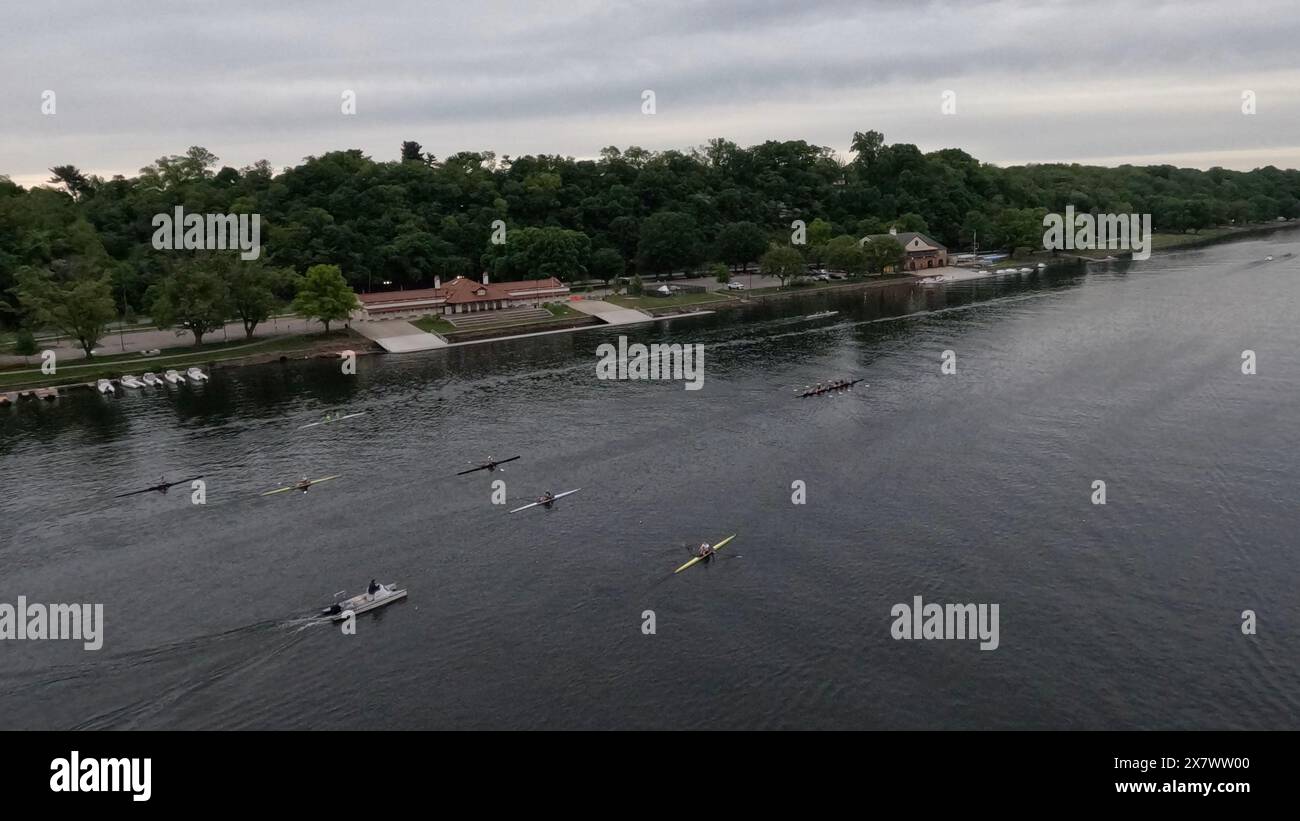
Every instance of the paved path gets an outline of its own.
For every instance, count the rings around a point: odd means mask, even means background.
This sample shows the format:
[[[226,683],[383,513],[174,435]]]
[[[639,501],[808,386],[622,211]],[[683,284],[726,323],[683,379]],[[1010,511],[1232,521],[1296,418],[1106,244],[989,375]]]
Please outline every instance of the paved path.
[[[105,356],[149,350],[182,347],[193,343],[193,336],[188,331],[180,334],[173,330],[146,330],[128,331],[122,334],[111,332],[101,340],[95,354]],[[318,333],[324,329],[321,323],[296,317],[281,317],[268,320],[257,327],[254,334],[255,339],[290,334]],[[75,341],[66,339],[56,342],[37,342],[41,350],[54,350],[60,362],[84,359],[84,353]],[[245,340],[246,336],[241,322],[233,322],[206,335],[205,342]],[[0,365],[24,364],[24,357],[0,354]],[[40,365],[40,355],[26,359],[27,364]]]
[[[441,337],[424,331],[408,322],[397,320],[382,320],[378,321],[358,321],[353,323],[352,329],[380,345],[386,352],[399,353],[429,350],[446,347],[448,343]]]

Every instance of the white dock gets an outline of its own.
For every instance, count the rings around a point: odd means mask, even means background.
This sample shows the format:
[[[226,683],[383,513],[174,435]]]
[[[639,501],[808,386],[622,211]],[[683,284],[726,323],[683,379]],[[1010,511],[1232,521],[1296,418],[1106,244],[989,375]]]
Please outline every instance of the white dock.
[[[430,350],[447,347],[447,341],[441,337],[421,330],[408,322],[397,320],[381,320],[377,321],[354,321],[351,328],[380,345],[386,352],[401,353]]]
[[[575,310],[595,317],[610,325],[626,325],[643,323],[655,321],[656,317],[634,309],[625,308],[600,300],[575,300],[565,304]]]

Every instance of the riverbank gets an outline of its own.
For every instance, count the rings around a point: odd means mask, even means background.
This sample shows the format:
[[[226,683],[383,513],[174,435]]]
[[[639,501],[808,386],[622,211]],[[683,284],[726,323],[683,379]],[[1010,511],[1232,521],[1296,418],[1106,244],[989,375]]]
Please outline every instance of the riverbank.
[[[169,348],[152,357],[125,354],[106,356],[89,363],[60,366],[58,378],[44,376],[39,369],[39,357],[32,357],[32,366],[0,369],[0,391],[13,392],[50,387],[83,386],[102,378],[115,379],[125,374],[200,366],[213,367],[258,364],[278,360],[334,356],[346,349],[361,354],[382,353],[380,346],[350,330],[340,329],[326,336],[315,332],[262,337],[252,342],[218,343],[198,348]],[[819,293],[846,293],[915,284],[921,277],[900,274],[751,291],[714,291],[663,297],[617,295],[605,298],[612,305],[639,310],[655,317],[675,317],[707,311],[733,310],[768,301],[789,299]],[[427,317],[412,324],[445,337],[451,344],[487,341],[603,327],[603,322],[562,305],[550,306],[554,319],[525,322],[510,322],[460,330],[438,317]],[[1216,229],[1198,234],[1154,234],[1153,255],[1198,248],[1300,227],[1300,221]],[[1008,268],[1041,261],[1056,266],[1131,258],[1131,253],[1102,250],[1053,255],[1047,251],[1007,263]]]
[[[342,351],[351,350],[361,355],[380,351],[377,345],[348,329],[339,329],[327,333],[284,335],[242,343],[217,343],[200,347],[166,349],[154,356],[119,354],[76,364],[61,364],[54,375],[43,374],[39,366],[40,357],[32,357],[34,367],[0,370],[0,391],[15,392],[49,387],[72,388],[93,384],[97,379],[116,379],[126,374],[138,374],[149,371],[159,372],[170,369],[182,370],[193,366],[213,368],[286,360],[338,356]]]

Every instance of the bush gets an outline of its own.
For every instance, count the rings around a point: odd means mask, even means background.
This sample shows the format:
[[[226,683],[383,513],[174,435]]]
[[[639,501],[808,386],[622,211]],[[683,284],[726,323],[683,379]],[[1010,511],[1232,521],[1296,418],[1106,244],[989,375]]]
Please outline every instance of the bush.
[[[718,284],[727,284],[730,280],[730,271],[727,265],[723,263],[717,263],[711,267],[711,271]]]
[[[35,337],[29,329],[23,328],[16,333],[15,340],[15,354],[26,357],[32,356],[37,354],[39,350]]]
[[[636,296],[641,296],[644,292],[644,284],[639,274],[637,274],[629,281],[627,290],[629,295]]]

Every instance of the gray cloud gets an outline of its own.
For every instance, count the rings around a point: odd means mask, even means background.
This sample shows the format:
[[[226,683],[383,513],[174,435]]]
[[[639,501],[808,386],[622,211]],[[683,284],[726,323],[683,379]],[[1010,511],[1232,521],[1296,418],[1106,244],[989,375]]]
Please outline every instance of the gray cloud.
[[[1161,3],[973,2],[904,3],[820,0],[513,3],[333,2],[175,4],[123,1],[6,4],[0,13],[0,172],[25,182],[44,177],[49,166],[69,162],[99,173],[132,172],[158,156],[201,143],[237,167],[265,157],[278,166],[335,148],[357,148],[390,159],[402,139],[416,139],[440,156],[466,148],[592,156],[605,144],[687,147],[720,135],[745,143],[798,137],[845,150],[853,131],[874,128],[928,150],[954,145],[994,162],[1175,157],[1188,164],[1300,164],[1300,73],[1292,56],[1300,25],[1290,0]],[[1259,94],[1259,115],[1242,117],[1239,97],[1244,88]],[[947,88],[957,92],[958,116],[939,115],[939,94]],[[658,113],[649,118],[639,112],[643,88],[657,93]],[[358,116],[339,114],[342,90],[358,93]],[[43,89],[58,93],[58,115],[40,115]]]

